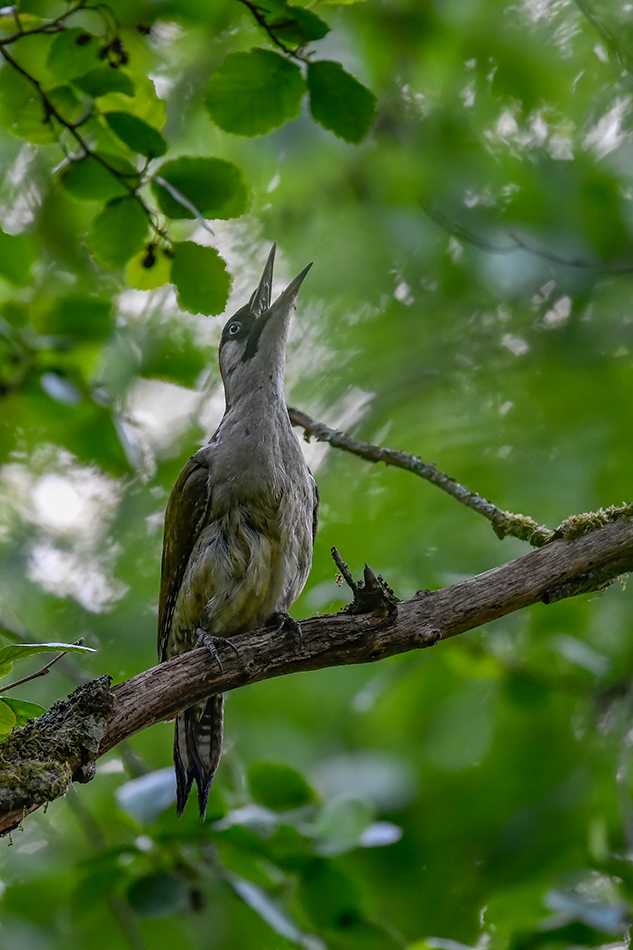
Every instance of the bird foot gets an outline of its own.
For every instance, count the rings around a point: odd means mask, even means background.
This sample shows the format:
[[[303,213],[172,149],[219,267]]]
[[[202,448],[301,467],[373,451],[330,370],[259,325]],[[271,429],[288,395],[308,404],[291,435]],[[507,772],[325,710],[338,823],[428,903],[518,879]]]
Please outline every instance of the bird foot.
[[[239,652],[230,639],[212,635],[201,629],[197,629],[198,637],[197,645],[206,647],[217,663],[220,673],[224,674],[224,669],[218,652],[217,645],[226,646],[233,650],[239,661],[240,657]]]
[[[273,626],[273,633],[279,633],[285,629],[290,631],[296,637],[299,651],[303,651],[303,637],[301,624],[287,613],[287,612],[279,611],[272,614],[267,621],[267,625]]]

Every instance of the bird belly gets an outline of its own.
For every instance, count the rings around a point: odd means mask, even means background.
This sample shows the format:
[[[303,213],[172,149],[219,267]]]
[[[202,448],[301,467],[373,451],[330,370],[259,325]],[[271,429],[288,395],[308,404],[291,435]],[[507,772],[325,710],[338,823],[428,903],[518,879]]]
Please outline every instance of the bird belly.
[[[310,567],[312,539],[301,539],[286,531],[278,509],[273,518],[270,511],[260,512],[251,505],[247,508],[236,507],[210,524],[200,533],[190,557],[176,602],[172,621],[169,656],[173,656],[196,645],[200,629],[215,636],[227,636],[264,625],[273,612],[287,610],[302,589]]]

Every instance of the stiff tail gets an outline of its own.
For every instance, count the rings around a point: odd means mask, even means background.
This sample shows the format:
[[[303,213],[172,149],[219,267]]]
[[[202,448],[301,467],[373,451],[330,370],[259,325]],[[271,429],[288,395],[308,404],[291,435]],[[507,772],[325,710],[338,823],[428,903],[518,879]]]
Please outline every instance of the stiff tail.
[[[174,752],[174,759],[177,782],[177,809],[179,817],[183,814],[194,778],[197,785],[200,816],[204,821],[211,783],[220,761],[222,746],[224,710],[224,693],[209,698],[191,707],[176,717]]]

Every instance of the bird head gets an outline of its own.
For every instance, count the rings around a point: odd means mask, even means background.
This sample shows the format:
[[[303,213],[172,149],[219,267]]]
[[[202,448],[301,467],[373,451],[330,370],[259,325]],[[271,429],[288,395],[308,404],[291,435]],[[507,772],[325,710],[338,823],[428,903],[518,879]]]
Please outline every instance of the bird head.
[[[308,265],[290,284],[271,306],[271,294],[273,270],[276,242],[272,247],[260,281],[248,304],[240,309],[228,320],[223,329],[219,351],[220,369],[225,389],[227,408],[239,397],[257,392],[262,385],[265,389],[283,397],[286,343],[291,314],[294,309],[300,287],[312,264]]]

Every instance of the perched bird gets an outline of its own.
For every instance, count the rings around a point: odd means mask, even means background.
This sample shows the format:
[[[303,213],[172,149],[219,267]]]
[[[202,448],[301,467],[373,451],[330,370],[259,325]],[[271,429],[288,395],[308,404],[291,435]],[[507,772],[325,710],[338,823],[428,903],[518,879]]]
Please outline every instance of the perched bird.
[[[305,268],[271,306],[271,290],[275,248],[273,244],[260,282],[249,302],[225,323],[219,349],[219,363],[224,386],[226,409],[218,429],[207,444],[189,459],[178,477],[166,509],[159,608],[158,652],[162,662],[205,642],[217,658],[216,646],[232,635],[272,623],[278,631],[285,625],[301,632],[287,612],[304,587],[310,569],[318,510],[318,491],[289,420],[284,393],[285,352],[289,323],[299,289],[311,265]],[[223,731],[224,695],[216,695],[194,705],[176,716],[174,754],[177,783],[177,811],[181,816],[195,778],[201,817],[205,816],[210,786],[220,760]]]

